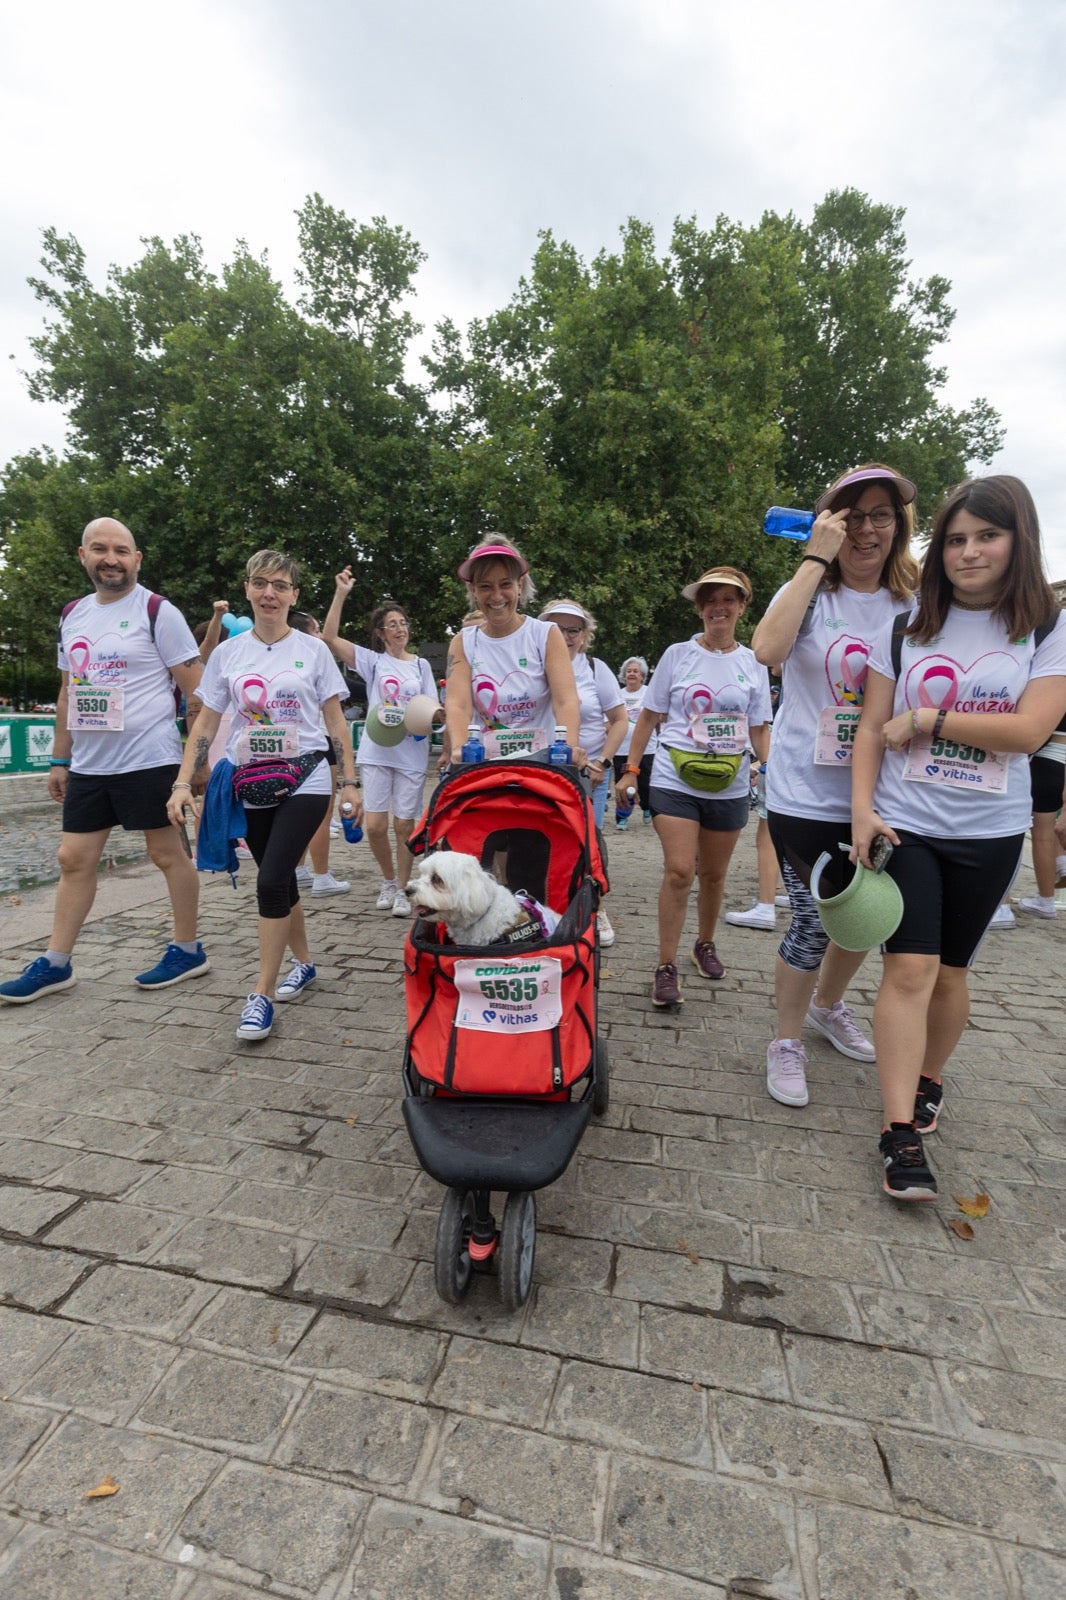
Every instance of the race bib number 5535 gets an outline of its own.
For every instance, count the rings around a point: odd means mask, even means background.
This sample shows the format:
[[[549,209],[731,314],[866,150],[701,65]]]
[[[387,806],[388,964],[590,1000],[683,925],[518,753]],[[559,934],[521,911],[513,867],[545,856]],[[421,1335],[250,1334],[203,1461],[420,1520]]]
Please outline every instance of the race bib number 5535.
[[[455,981],[458,992],[456,1023],[458,1027],[513,1035],[522,1032],[545,1031],[557,1025],[562,1015],[561,994],[562,964],[557,957],[499,961],[461,958],[455,962]]]

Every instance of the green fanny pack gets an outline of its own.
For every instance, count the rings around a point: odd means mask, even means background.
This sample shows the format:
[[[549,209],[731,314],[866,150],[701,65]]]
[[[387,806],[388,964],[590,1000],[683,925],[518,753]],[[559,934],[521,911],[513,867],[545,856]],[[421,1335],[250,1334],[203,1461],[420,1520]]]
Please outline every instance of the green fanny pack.
[[[668,752],[674,767],[683,782],[692,788],[705,793],[718,793],[728,788],[737,777],[744,757],[743,753],[725,754],[710,752],[691,753],[669,747]]]

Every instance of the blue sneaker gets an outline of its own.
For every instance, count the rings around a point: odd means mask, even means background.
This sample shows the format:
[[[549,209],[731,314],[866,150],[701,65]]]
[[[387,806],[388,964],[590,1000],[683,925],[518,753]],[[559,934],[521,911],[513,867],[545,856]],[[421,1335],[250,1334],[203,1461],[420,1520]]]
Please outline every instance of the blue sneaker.
[[[58,967],[51,964],[45,956],[41,956],[26,966],[20,977],[0,985],[0,999],[9,1003],[22,1004],[32,1002],[46,993],[66,989],[76,984],[71,963]]]
[[[272,1030],[274,1006],[265,995],[253,994],[248,996],[236,1033],[237,1039],[252,1040],[260,1040],[266,1038]]]
[[[313,964],[294,961],[291,970],[277,986],[275,992],[275,1001],[286,1001],[292,999],[315,981],[317,976],[316,968]]]
[[[183,951],[177,944],[171,943],[167,947],[161,960],[155,967],[135,977],[134,982],[140,987],[148,989],[160,989],[203,974],[209,970],[210,964],[201,944],[197,944],[196,952],[192,954]]]

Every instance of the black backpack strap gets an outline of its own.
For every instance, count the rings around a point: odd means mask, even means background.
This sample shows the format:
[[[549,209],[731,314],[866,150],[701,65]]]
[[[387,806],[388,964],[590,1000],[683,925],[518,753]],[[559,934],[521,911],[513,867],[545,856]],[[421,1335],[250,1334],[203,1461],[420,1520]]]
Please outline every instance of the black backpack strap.
[[[908,613],[900,612],[894,617],[891,636],[891,658],[894,676],[898,679],[901,669],[902,647],[909,621]]]

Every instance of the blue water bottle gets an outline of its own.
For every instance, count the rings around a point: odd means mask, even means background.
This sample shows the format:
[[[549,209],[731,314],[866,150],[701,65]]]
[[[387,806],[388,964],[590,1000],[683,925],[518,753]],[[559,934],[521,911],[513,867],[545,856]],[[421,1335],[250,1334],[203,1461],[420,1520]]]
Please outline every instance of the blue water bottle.
[[[466,764],[476,764],[485,761],[485,750],[480,729],[476,721],[469,723],[467,739],[461,750],[461,763]]]
[[[567,741],[566,728],[558,724],[555,728],[553,740],[549,748],[548,755],[549,763],[555,765],[572,765],[572,750]]]
[[[814,520],[814,513],[792,508],[773,506],[766,513],[763,526],[764,533],[796,540],[806,540],[809,536]]]
[[[363,837],[363,830],[351,816],[342,816],[342,825],[344,836],[348,843],[355,844],[361,841]]]

